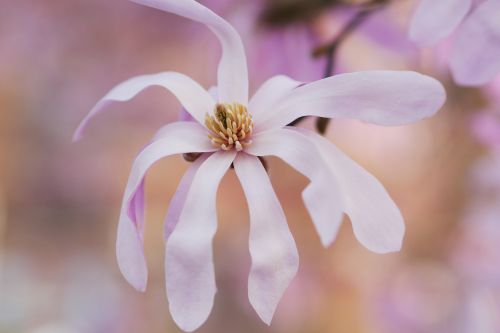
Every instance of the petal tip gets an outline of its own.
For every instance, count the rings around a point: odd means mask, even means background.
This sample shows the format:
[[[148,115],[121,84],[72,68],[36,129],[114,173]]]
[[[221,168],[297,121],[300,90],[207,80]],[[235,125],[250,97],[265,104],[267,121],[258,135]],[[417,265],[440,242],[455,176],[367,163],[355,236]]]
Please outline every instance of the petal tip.
[[[81,140],[82,136],[83,136],[81,132],[79,131],[77,131],[73,134],[72,139],[72,143],[75,143]]]
[[[267,311],[259,311],[254,305],[254,307],[256,310],[257,314],[262,321],[263,322],[267,325],[270,326],[274,315],[274,310],[273,312]]]
[[[183,313],[176,311],[170,304],[170,311],[172,318],[176,324],[182,331],[187,332],[192,332],[196,330],[202,326],[207,320],[210,313],[202,316],[198,316],[198,318],[194,318],[192,315]]]
[[[118,265],[121,273],[125,279],[136,291],[141,292],[145,292],[147,287],[148,272],[144,268],[140,268],[134,271],[132,271],[123,266],[119,260]]]

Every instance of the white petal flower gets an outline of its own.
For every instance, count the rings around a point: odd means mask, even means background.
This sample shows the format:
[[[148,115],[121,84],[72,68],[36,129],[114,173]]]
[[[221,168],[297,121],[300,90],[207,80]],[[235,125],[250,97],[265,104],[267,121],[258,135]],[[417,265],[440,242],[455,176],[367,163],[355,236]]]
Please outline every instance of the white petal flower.
[[[138,290],[146,290],[147,270],[143,247],[144,209],[144,178],[147,171],[156,161],[173,154],[202,153],[201,157],[193,163],[182,180],[171,202],[165,223],[166,255],[165,267],[167,296],[172,317],[182,330],[192,331],[202,325],[211,311],[216,290],[212,253],[212,242],[217,228],[215,199],[219,182],[232,164],[244,190],[250,211],[250,235],[249,244],[252,261],[248,290],[250,302],[263,321],[269,324],[281,297],[298,270],[298,253],[283,212],[264,169],[258,157],[272,155],[279,157],[311,180],[303,194],[303,199],[324,245],[328,246],[334,240],[344,212],[351,218],[356,237],[369,249],[381,253],[399,250],[404,232],[404,224],[399,211],[380,183],[326,140],[310,132],[287,127],[288,123],[300,117],[311,115],[327,117],[355,118],[384,125],[399,125],[413,122],[432,115],[441,107],[445,99],[444,89],[435,79],[412,72],[363,72],[340,75],[307,84],[280,75],[265,82],[249,102],[246,61],[242,43],[236,31],[225,21],[210,10],[193,0],[133,0],[139,3],[177,14],[205,24],[217,35],[224,53],[219,64],[216,98],[191,79],[181,74],[170,72],[133,78],[112,89],[85,118],[75,134],[75,139],[80,138],[88,121],[110,101],[127,101],[152,84],[163,86],[175,95],[194,121],[172,123],[163,127],[148,146],[135,159],[124,195],[118,230],[117,255],[119,266],[127,281]]]

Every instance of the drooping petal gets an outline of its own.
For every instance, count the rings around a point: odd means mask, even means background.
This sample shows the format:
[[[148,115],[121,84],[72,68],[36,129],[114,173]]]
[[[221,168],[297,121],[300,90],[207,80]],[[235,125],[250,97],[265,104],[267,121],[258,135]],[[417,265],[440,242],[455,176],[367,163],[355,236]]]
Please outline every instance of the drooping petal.
[[[373,176],[339,150],[335,145],[325,138],[318,134],[308,130],[294,128],[294,130],[304,134],[315,143],[329,167],[336,177],[343,197],[344,211],[350,218],[355,236],[365,247],[374,252],[383,253],[400,251],[405,229],[403,218],[399,210],[381,183]]]
[[[165,259],[167,297],[171,314],[174,320],[181,329],[190,332],[196,329],[205,322],[212,308],[216,289],[213,262],[212,241],[217,228],[216,197],[217,189],[221,179],[228,169],[236,156],[236,151],[227,152],[220,151],[213,154],[200,166],[193,179],[177,224],[167,241]]]
[[[281,128],[301,116],[316,116],[330,118],[351,118],[382,125],[401,125],[417,121],[435,114],[445,102],[446,96],[445,90],[440,82],[428,76],[409,71],[365,71],[336,75],[298,87],[288,94],[265,119],[260,119],[255,125],[256,131],[263,131],[272,129]]]
[[[250,302],[262,320],[269,325],[279,302],[284,292],[297,272],[299,260],[295,242],[287,224],[286,218],[279,202],[275,194],[266,172],[260,161],[257,157],[242,153],[234,161],[235,170],[246,196],[250,214],[250,231],[249,246],[252,264],[248,282],[248,294]]]
[[[449,36],[459,25],[471,9],[472,0],[421,0],[412,19],[409,33],[411,41],[412,40],[421,46],[429,46]]]
[[[167,125],[169,131],[165,130],[163,138],[153,142],[141,151],[134,162],[125,191],[119,220],[116,249],[117,258],[119,267],[126,280],[137,290],[144,291],[146,287],[147,277],[147,271],[143,248],[143,235],[144,198],[143,187],[144,177],[148,169],[158,160],[170,155],[188,152],[210,152],[216,150],[206,136],[206,131],[198,123],[178,122]]]
[[[130,79],[116,86],[102,98],[82,121],[74,134],[73,139],[75,141],[79,140],[82,136],[85,128],[90,120],[110,103],[116,101],[128,101],[145,89],[152,86],[161,86],[172,92],[178,99],[185,109],[200,123],[204,125],[204,117],[207,112],[212,112],[215,102],[207,91],[196,82],[190,78],[182,74],[174,72],[164,72],[156,74],[139,76]]]
[[[218,80],[217,84],[219,92],[219,100],[222,102],[238,102],[244,105],[248,104],[248,77],[246,57],[242,41],[238,33],[229,23],[209,9],[194,0],[130,0],[137,3],[165,11],[205,24],[216,35],[220,42],[222,47],[222,55],[218,69]]]
[[[174,195],[170,201],[168,210],[164,225],[164,239],[167,240],[170,235],[173,231],[178,222],[181,213],[190,187],[192,183],[193,179],[195,175],[202,163],[206,160],[209,155],[207,154],[203,154],[194,161],[183,176],[180,182]]]
[[[500,1],[496,0],[488,0],[481,4],[477,8],[464,22],[457,32],[457,38],[453,48],[450,63],[453,76],[455,81],[459,84],[470,86],[477,86],[487,83],[500,73]]]
[[[262,85],[253,96],[250,101],[248,109],[252,116],[254,121],[258,123],[258,120],[262,113],[267,113],[272,112],[272,108],[279,100],[285,96],[292,90],[302,84],[302,82],[296,81],[284,75],[279,75],[271,78],[262,84]]]
[[[263,132],[253,136],[253,144],[244,150],[248,153],[257,156],[277,156],[308,178],[311,182],[302,193],[303,200],[322,242],[325,247],[329,246],[334,240],[337,234],[341,222],[343,206],[337,183],[333,175],[329,171],[328,167],[324,162],[319,152],[309,139],[300,133],[287,129],[280,129],[282,130]]]

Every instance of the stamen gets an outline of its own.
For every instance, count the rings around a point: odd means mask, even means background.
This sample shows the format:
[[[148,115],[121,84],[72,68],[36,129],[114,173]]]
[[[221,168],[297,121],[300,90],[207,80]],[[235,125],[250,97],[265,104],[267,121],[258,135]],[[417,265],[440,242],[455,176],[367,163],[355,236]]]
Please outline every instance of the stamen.
[[[253,127],[253,122],[251,116],[248,112],[246,107],[237,103],[220,103],[215,106],[214,113],[212,116],[207,113],[205,117],[205,124],[209,131],[208,135],[213,145],[223,150],[230,150],[234,148],[238,151],[241,151],[253,142],[249,139],[252,133]]]

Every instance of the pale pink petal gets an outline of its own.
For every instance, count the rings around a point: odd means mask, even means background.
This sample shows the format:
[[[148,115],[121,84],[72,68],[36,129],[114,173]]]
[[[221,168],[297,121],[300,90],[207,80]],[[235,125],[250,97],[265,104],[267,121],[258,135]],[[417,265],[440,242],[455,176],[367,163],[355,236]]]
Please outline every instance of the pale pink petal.
[[[203,154],[194,161],[183,176],[180,182],[174,195],[171,199],[168,210],[167,215],[165,219],[164,230],[164,237],[166,241],[170,236],[178,222],[181,213],[190,187],[194,177],[196,173],[201,165],[207,158],[210,154]]]
[[[315,146],[308,138],[301,134],[289,129],[280,129],[282,130],[264,132],[253,136],[253,144],[245,149],[245,152],[257,156],[266,156],[270,155],[279,157],[298,171],[306,176],[311,182],[302,193],[303,200],[322,242],[325,247],[330,245],[334,241],[341,223],[343,205],[336,180],[329,170]]]
[[[382,125],[401,125],[414,122],[433,115],[439,110],[444,103],[446,98],[445,90],[440,82],[428,76],[409,71],[367,71],[342,74],[330,77],[301,86],[289,93],[287,97],[281,100],[269,116],[255,124],[256,131],[263,131],[272,129],[281,128],[296,119],[303,116],[316,116],[330,118],[351,118]]]
[[[158,160],[170,155],[189,152],[210,152],[216,150],[206,136],[206,130],[197,123],[189,122],[178,122],[167,125],[169,131],[165,130],[163,138],[153,142],[140,152],[133,164],[123,199],[118,229],[116,249],[119,268],[127,281],[138,290],[145,291],[147,278],[147,269],[143,251],[144,201],[143,187],[144,177],[148,169]]]
[[[222,47],[222,55],[218,69],[218,80],[217,84],[219,92],[219,100],[223,102],[238,102],[246,105],[248,102],[248,77],[246,57],[242,41],[238,33],[229,23],[209,9],[194,0],[131,0],[131,1],[175,14],[205,24],[218,38]]]
[[[294,130],[304,134],[316,144],[327,164],[336,177],[342,193],[345,212],[350,218],[355,236],[365,247],[374,252],[383,253],[400,251],[405,229],[403,218],[399,210],[381,183],[373,176],[344,154],[330,141],[318,134],[308,130],[295,128]]]
[[[79,140],[82,136],[84,130],[90,120],[107,106],[110,102],[119,101],[121,102],[130,100],[146,88],[153,86],[161,86],[172,92],[178,99],[186,110],[197,120],[202,124],[204,124],[205,113],[212,111],[215,105],[215,101],[211,97],[208,92],[192,79],[182,74],[174,72],[165,72],[156,74],[139,76],[130,79],[116,86],[102,98],[82,121],[74,134],[73,139],[75,141]]]
[[[195,120],[191,115],[185,108],[181,108],[181,109],[178,116],[178,121],[195,121]],[[214,100],[218,100],[217,88],[215,87],[210,87],[208,91]],[[157,137],[159,134],[161,133],[157,133]]]
[[[279,75],[271,78],[264,83],[257,91],[250,100],[248,108],[255,122],[258,122],[259,117],[264,113],[268,113],[273,111],[272,108],[279,100],[285,96],[292,90],[302,84],[302,82],[296,81],[284,75]]]
[[[500,73],[500,1],[496,0],[488,0],[481,4],[477,8],[464,22],[457,32],[457,38],[453,48],[450,63],[453,76],[456,82],[463,85],[474,86],[485,84],[491,80]]]
[[[297,272],[299,261],[295,242],[287,224],[286,218],[279,202],[275,194],[266,172],[260,161],[257,157],[242,153],[234,161],[235,170],[246,196],[250,214],[250,229],[249,246],[252,264],[248,282],[248,294],[250,302],[262,320],[269,325],[279,302],[284,292]]]
[[[174,320],[182,330],[190,332],[196,329],[204,323],[211,311],[216,290],[213,261],[212,242],[217,227],[216,198],[217,189],[221,179],[228,169],[236,156],[236,151],[227,152],[220,151],[213,154],[200,166],[193,179],[177,224],[167,241],[165,258],[167,295],[171,314]]]
[[[412,40],[421,46],[429,46],[450,35],[459,25],[465,17],[471,8],[472,0],[421,0],[412,19],[409,33],[411,41]]]

